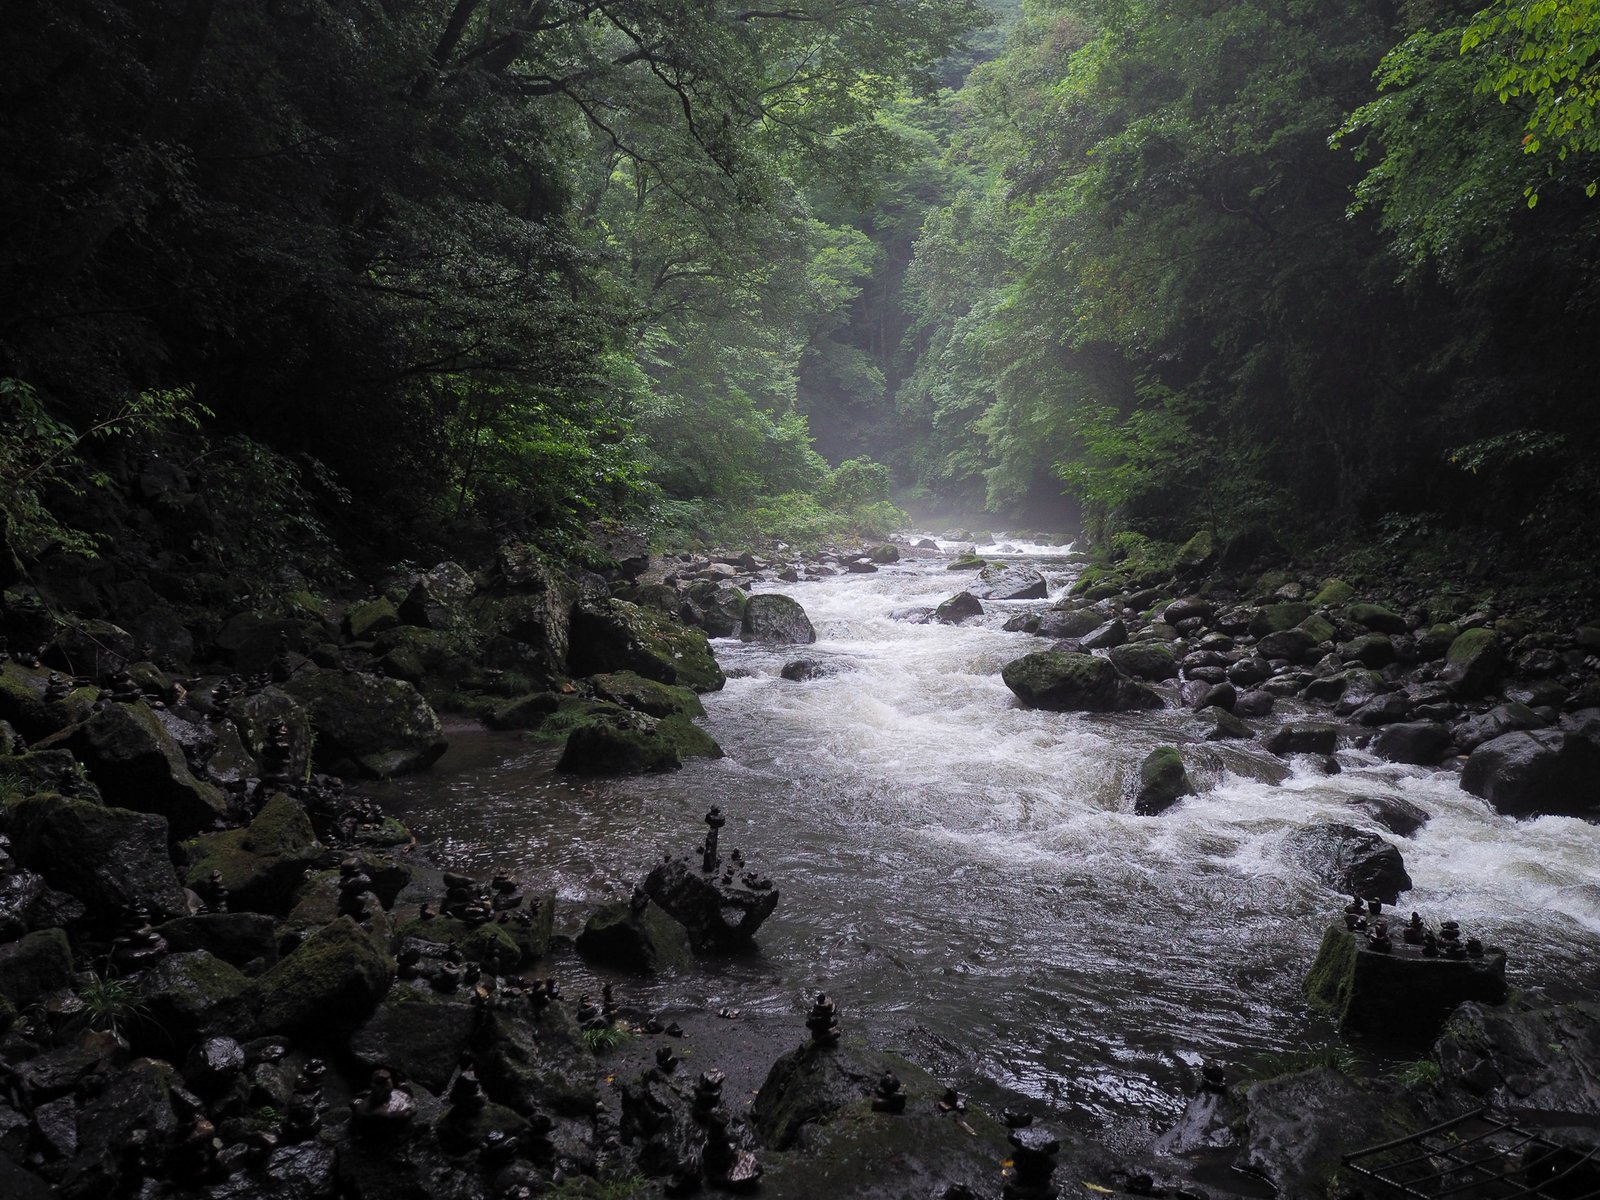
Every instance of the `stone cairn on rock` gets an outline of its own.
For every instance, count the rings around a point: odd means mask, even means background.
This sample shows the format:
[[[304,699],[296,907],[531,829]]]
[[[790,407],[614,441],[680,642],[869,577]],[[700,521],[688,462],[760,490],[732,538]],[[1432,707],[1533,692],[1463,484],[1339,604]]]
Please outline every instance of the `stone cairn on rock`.
[[[881,1077],[876,1087],[875,1094],[871,1102],[871,1107],[874,1112],[893,1114],[898,1114],[904,1111],[907,1099],[901,1080],[890,1070]]]
[[[1031,1126],[1010,1130],[1008,1139],[1012,1147],[1012,1166],[1003,1186],[1003,1200],[1053,1200],[1059,1194],[1053,1180],[1060,1148],[1059,1140],[1045,1130]]]
[[[810,1043],[815,1048],[829,1048],[837,1045],[841,1037],[841,1032],[835,1002],[824,993],[819,993],[806,1020],[806,1025],[811,1034]]]
[[[143,970],[153,964],[168,953],[168,943],[152,926],[149,912],[142,910],[133,910],[128,915],[121,930],[113,938],[111,950],[111,963],[120,973],[127,974]]]
[[[722,1103],[724,1076],[720,1071],[703,1072],[695,1086],[691,1111],[694,1119],[704,1131],[705,1139],[701,1155],[701,1163],[706,1182],[715,1188],[736,1192],[754,1190],[764,1170],[752,1151],[738,1144],[733,1121]]]

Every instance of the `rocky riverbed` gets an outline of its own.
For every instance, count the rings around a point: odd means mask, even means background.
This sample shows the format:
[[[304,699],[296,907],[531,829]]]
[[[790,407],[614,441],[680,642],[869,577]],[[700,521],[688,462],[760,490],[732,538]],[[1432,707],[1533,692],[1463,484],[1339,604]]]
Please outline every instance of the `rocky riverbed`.
[[[1592,1079],[1600,1009],[1562,994],[1463,994],[1411,1028],[1379,1028],[1415,1066],[1400,1074],[1345,1069],[1336,1033],[1294,998],[1311,970],[1311,997],[1361,1037],[1350,989],[1372,989],[1372,960],[1440,967],[1502,961],[1492,920],[1455,937],[1431,911],[1409,941],[1405,844],[1439,815],[1390,787],[1356,795],[1348,821],[1316,821],[1273,843],[1293,888],[1292,968],[1275,956],[1265,993],[1323,1065],[1283,1059],[1260,1081],[1179,1058],[1147,1099],[1151,1125],[1084,1120],[1096,1105],[951,1060],[961,1034],[920,1040],[873,988],[743,1009],[711,1004],[668,1011],[652,981],[744,970],[758,944],[785,980],[811,875],[797,841],[689,793],[647,840],[672,851],[665,861],[614,853],[590,873],[619,885],[610,899],[584,891],[547,860],[498,869],[449,843],[419,848],[409,827],[449,826],[416,799],[425,789],[347,785],[425,773],[447,749],[453,721],[504,730],[567,786],[616,800],[616,777],[704,782],[742,771],[751,796],[766,752],[723,712],[736,701],[783,727],[782,686],[843,700],[865,682],[831,611],[796,603],[811,581],[905,574],[930,596],[881,620],[973,630],[974,738],[1018,737],[1064,767],[1149,848],[1176,829],[1224,892],[1242,846],[1183,814],[1333,772],[1412,771],[1513,819],[1600,812],[1593,629],[1396,586],[1373,592],[1189,550],[1161,579],[1092,572],[1028,546],[907,542],[809,558],[740,553],[653,563],[638,544],[612,543],[608,576],[563,568],[513,544],[477,572],[452,562],[382,580],[368,597],[291,612],[210,614],[85,602],[70,616],[47,588],[6,591],[0,737],[7,848],[0,881],[0,1175],[16,1195],[125,1191],[148,1195],[659,1195],[705,1189],[785,1196],[1253,1195],[1354,1195],[1366,1186],[1340,1157],[1490,1101],[1581,1146],[1600,1104]],[[1513,985],[1529,957],[1586,956],[1580,879],[1556,937],[1534,931],[1509,948]],[[1040,1026],[1045,1039],[1120,1025],[1110,1009]],[[1561,847],[1592,854],[1594,825],[1556,816]],[[957,789],[981,784],[980,757],[955,753],[942,766]],[[1013,1029],[1016,1042],[1034,1037],[1025,993],[1006,993]],[[1136,972],[1120,986],[1134,1005],[1167,985]],[[1083,736],[1120,747],[1082,771]],[[924,975],[911,968],[899,986],[916,1010]],[[1070,960],[1059,960],[1043,978],[1074,987]],[[913,946],[931,931],[920,913],[907,921]],[[835,815],[819,805],[819,849]]]

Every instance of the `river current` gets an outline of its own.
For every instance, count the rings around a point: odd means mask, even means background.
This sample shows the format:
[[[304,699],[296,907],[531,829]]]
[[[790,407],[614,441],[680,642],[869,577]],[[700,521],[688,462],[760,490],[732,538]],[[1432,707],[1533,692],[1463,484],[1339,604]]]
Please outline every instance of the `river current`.
[[[1344,902],[1284,856],[1285,837],[1307,823],[1336,820],[1382,832],[1400,847],[1415,887],[1400,904],[1508,947],[1512,985],[1573,995],[1600,985],[1600,829],[1569,817],[1512,821],[1461,790],[1452,772],[1392,765],[1343,749],[1337,776],[1300,761],[1280,783],[1281,763],[1250,744],[1202,743],[1203,722],[1178,705],[1160,712],[1101,716],[1022,710],[1000,679],[1001,665],[1046,643],[999,627],[1026,603],[986,603],[986,617],[958,627],[898,621],[895,610],[938,604],[966,581],[933,554],[866,574],[771,586],[803,603],[819,634],[811,648],[712,643],[730,680],[705,698],[707,727],[727,753],[665,776],[581,781],[554,772],[558,752],[505,734],[453,730],[451,751],[434,770],[378,792],[448,866],[483,875],[502,869],[559,893],[558,930],[575,934],[588,908],[625,894],[664,850],[691,850],[712,802],[727,814],[723,851],[738,847],[776,882],[783,896],[754,956],[627,988],[638,1001],[667,1011],[725,1007],[798,1026],[810,993],[834,993],[846,1024],[969,1086],[1023,1095],[1083,1124],[1122,1127],[1157,1122],[1178,1110],[1202,1059],[1239,1068],[1337,1043],[1329,1022],[1307,1009],[1299,988],[1322,931]],[[1181,744],[1202,792],[1157,817],[1133,816],[1126,781],[1146,752],[1164,742]],[[1412,837],[1388,835],[1351,802],[1379,793],[1398,794],[1432,815]],[[1037,565],[1059,596],[1073,577],[1065,547],[1019,545],[1016,553],[981,552]],[[801,656],[825,661],[832,673],[800,684],[778,676],[783,663]],[[1367,1047],[1374,1070],[1396,1066],[1379,1047]],[[559,969],[589,976],[570,955]]]

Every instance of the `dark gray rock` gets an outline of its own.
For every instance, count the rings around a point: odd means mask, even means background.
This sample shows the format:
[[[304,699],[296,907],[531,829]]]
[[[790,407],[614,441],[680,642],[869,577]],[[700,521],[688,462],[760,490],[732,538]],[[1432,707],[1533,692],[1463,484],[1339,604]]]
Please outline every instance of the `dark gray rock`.
[[[1566,1115],[1587,1123],[1600,1114],[1600,1083],[1593,1066],[1600,1061],[1600,1002],[1588,1000],[1556,1004],[1531,998],[1518,998],[1503,1006],[1488,1002],[1466,1003],[1456,1010],[1439,1039],[1435,1050],[1446,1081],[1484,1102],[1518,1111]]]
[[[1430,814],[1418,806],[1398,795],[1386,794],[1358,797],[1351,800],[1352,807],[1367,813],[1391,832],[1402,837],[1410,836],[1423,826],[1430,818]]]
[[[1404,1136],[1409,1130],[1394,1120],[1392,1104],[1381,1103],[1350,1078],[1331,1068],[1322,1067],[1251,1084],[1246,1099],[1246,1130],[1240,1164],[1269,1181],[1281,1196],[1307,1199],[1344,1193],[1329,1184],[1339,1171],[1343,1156],[1356,1148]]]
[[[445,561],[419,576],[398,608],[399,617],[405,623],[433,630],[448,631],[461,628],[466,622],[466,611],[476,589],[472,575],[457,563]]]
[[[1453,752],[1453,742],[1449,728],[1440,722],[1420,721],[1392,724],[1384,727],[1373,742],[1372,749],[1379,757],[1392,762],[1431,766],[1441,762]]]
[[[1173,746],[1161,746],[1152,751],[1141,763],[1134,803],[1134,813],[1141,815],[1153,815],[1161,813],[1175,804],[1182,798],[1196,793],[1196,789],[1186,770],[1180,751]]]
[[[1012,600],[1045,599],[1048,593],[1047,584],[1042,574],[1033,568],[1021,565],[985,567],[979,574],[979,583],[970,590],[980,599]]]
[[[1110,650],[1108,657],[1117,669],[1132,677],[1149,681],[1162,681],[1178,677],[1178,666],[1172,651],[1165,643],[1153,641],[1128,642]]]
[[[315,757],[319,765],[334,774],[383,778],[426,769],[448,748],[438,716],[416,688],[408,682],[365,674],[307,667],[297,672],[283,688],[305,708],[316,733]]]
[[[435,1093],[442,1093],[459,1068],[463,1053],[468,1050],[479,1018],[470,1004],[398,984],[363,1024],[352,1033],[348,1048],[357,1061],[370,1070],[382,1067],[395,1069]]]
[[[971,592],[964,591],[953,596],[940,603],[933,612],[932,619],[938,623],[955,625],[971,618],[983,615],[984,609],[978,597]]]
[[[675,857],[654,867],[642,887],[656,903],[687,930],[691,942],[697,949],[726,951],[749,948],[759,927],[776,908],[780,892],[767,881],[748,879],[738,872],[726,879],[720,872],[702,872],[700,863]]]
[[[143,702],[103,704],[71,737],[69,743],[101,790],[116,797],[128,807],[164,816],[175,837],[184,837],[215,826],[227,817],[226,797],[218,787],[194,777],[181,746],[164,725],[156,712]]]
[[[1586,814],[1600,809],[1600,745],[1583,736],[1554,729],[1505,734],[1477,747],[1468,759],[1461,781],[1464,789],[1487,800],[1497,810],[1510,814],[1565,813]]]
[[[1113,619],[1104,623],[1081,638],[1081,644],[1085,650],[1109,649],[1127,642],[1129,638],[1127,626],[1121,619]]]
[[[790,597],[775,593],[763,593],[750,597],[744,609],[740,634],[742,640],[776,644],[810,644],[816,642],[816,633],[802,606]]]
[[[187,905],[169,854],[167,822],[160,815],[135,812],[52,795],[40,795],[19,802],[11,808],[10,829],[16,861],[42,875],[50,885],[81,899],[91,910],[109,915],[142,908],[158,917],[183,914]]]
[[[1040,614],[1037,627],[1034,631],[1038,636],[1062,639],[1078,639],[1093,631],[1103,623],[1103,616],[1092,609],[1076,610],[1053,610]]]
[[[1266,749],[1281,756],[1296,753],[1331,754],[1337,746],[1340,731],[1338,726],[1323,723],[1305,722],[1296,722],[1283,725],[1266,736],[1262,741]]]
[[[1347,930],[1343,921],[1327,928],[1303,987],[1309,1003],[1331,1015],[1344,1031],[1382,1036],[1424,1047],[1435,1037],[1454,1007],[1472,999],[1496,1004],[1506,996],[1504,950],[1485,946],[1482,957],[1425,956],[1421,946],[1405,943],[1400,933],[1401,919],[1390,921],[1391,949],[1384,951],[1374,949],[1367,932]]]
[[[1290,628],[1270,633],[1260,639],[1256,648],[1258,653],[1269,659],[1282,659],[1294,663],[1304,662],[1313,657],[1318,645],[1316,639],[1309,633],[1299,628]]]
[[[584,958],[619,970],[649,974],[685,968],[692,963],[691,945],[684,926],[673,919],[652,900],[638,908],[626,900],[606,904],[591,915],[575,942],[575,947]]]
[[[1162,707],[1160,697],[1149,688],[1122,675],[1109,660],[1090,655],[1050,650],[1033,653],[1008,663],[1002,669],[1002,679],[1025,705],[1059,711],[1109,712]]]
[[[1470,717],[1456,726],[1453,733],[1455,745],[1462,753],[1470,753],[1480,745],[1510,733],[1544,728],[1548,723],[1528,705],[1514,702],[1492,708],[1487,712]]]
[[[797,659],[785,664],[780,671],[780,676],[786,680],[802,682],[820,678],[833,673],[829,664],[817,659]]]
[[[1339,823],[1319,823],[1295,830],[1286,841],[1287,856],[1335,891],[1347,896],[1375,897],[1387,904],[1396,903],[1400,894],[1412,887],[1399,850],[1375,834]]]
[[[1216,606],[1210,601],[1196,597],[1188,597],[1175,600],[1165,607],[1162,613],[1162,619],[1168,623],[1175,626],[1186,620],[1195,619],[1207,621],[1216,613]]]

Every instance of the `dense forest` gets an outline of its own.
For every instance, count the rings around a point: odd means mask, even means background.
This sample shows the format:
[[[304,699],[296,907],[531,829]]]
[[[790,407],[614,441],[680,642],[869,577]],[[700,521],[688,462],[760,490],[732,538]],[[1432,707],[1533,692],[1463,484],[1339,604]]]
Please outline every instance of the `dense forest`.
[[[8,24],[0,131],[0,473],[8,575],[45,555],[95,550],[96,500],[164,457],[198,477],[239,572],[338,546],[379,557],[521,531],[573,555],[596,518],[649,527],[660,544],[885,533],[909,509],[1001,513],[1119,546],[1270,526],[1285,540],[1422,539],[1462,529],[1508,549],[1536,540],[1585,549],[1596,494],[1595,355],[1600,9],[1590,0],[1538,3],[1066,0],[802,0],[768,7],[645,0],[135,0],[17,5]]]

